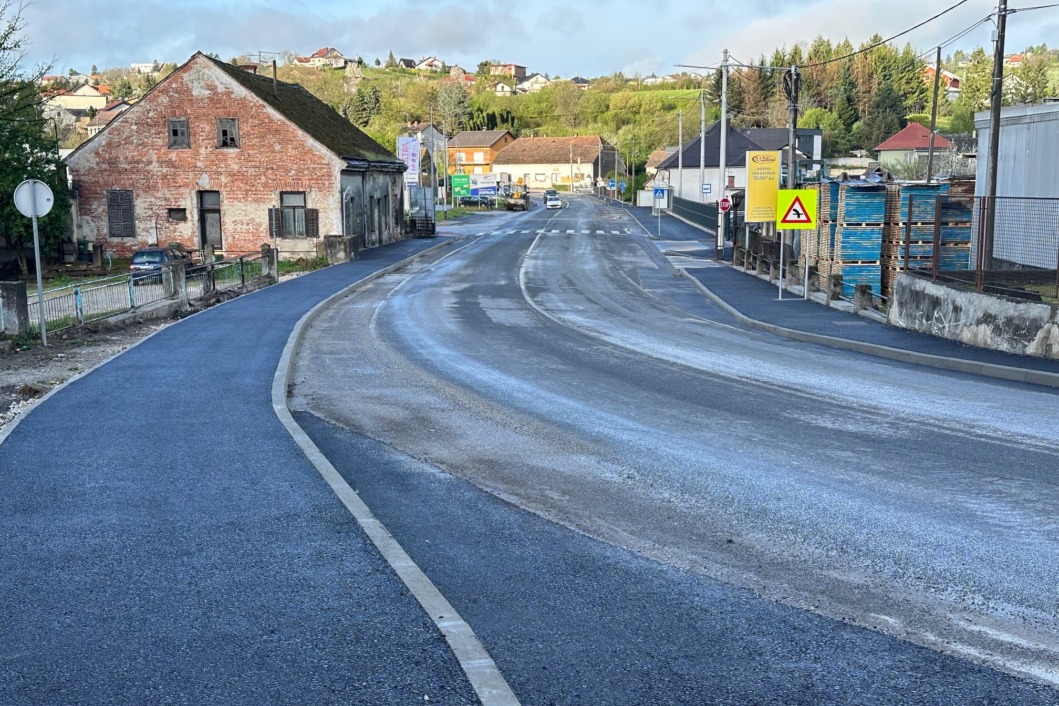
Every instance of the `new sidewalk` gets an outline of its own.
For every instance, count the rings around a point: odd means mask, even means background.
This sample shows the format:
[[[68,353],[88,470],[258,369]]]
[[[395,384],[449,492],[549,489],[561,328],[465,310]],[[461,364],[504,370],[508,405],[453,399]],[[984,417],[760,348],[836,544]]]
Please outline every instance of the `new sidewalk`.
[[[661,238],[656,235],[656,221],[649,208],[628,208],[651,235],[652,242],[665,254],[667,241],[685,241],[702,243],[703,247],[690,250],[681,247],[681,257],[696,256],[703,258],[703,267],[680,268],[707,296],[741,323],[792,339],[835,347],[915,364],[1059,388],[1059,360],[1044,359],[978,348],[960,343],[891,326],[875,319],[803,299],[800,294],[784,291],[783,300],[779,299],[777,285],[731,265],[714,261],[714,234],[670,216],[661,218]]]

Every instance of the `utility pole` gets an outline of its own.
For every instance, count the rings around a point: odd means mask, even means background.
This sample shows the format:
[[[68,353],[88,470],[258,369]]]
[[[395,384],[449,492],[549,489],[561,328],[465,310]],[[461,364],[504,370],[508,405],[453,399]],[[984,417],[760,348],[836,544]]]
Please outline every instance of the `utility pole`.
[[[937,49],[933,93],[933,102],[931,114],[930,137],[928,148],[928,156],[926,181],[929,185],[932,181],[933,173],[934,149],[935,135],[937,121],[937,115],[939,94],[941,67],[941,46],[939,45]]]
[[[725,197],[727,185],[727,134],[728,130],[727,117],[728,52],[728,50],[724,49],[721,67],[722,77],[720,128],[719,167],[720,182],[718,198]],[[715,249],[715,259],[722,259],[727,221],[727,213],[722,213],[718,207],[717,214],[717,225]]]
[[[572,142],[569,147],[569,168],[570,172],[569,187],[569,193],[573,193],[574,184],[573,169],[573,147]]]
[[[701,102],[700,137],[700,151],[699,160],[700,164],[699,175],[699,181],[700,201],[705,204],[705,196],[702,185],[705,183],[705,173],[704,169],[705,155],[706,110],[705,90],[700,92]]]
[[[678,196],[684,199],[683,190],[683,111],[679,109],[678,114]]]
[[[636,143],[635,138],[632,141],[632,145],[630,155],[631,174],[630,183],[630,202],[632,206],[636,206],[635,199],[635,151]]]
[[[994,246],[995,218],[996,204],[1001,110],[1003,94],[1003,70],[1007,8],[1007,0],[999,0],[991,98],[990,122],[989,160],[987,173],[985,226],[982,262],[978,265],[985,270],[991,269]]]
[[[787,184],[789,189],[797,189],[796,142],[800,77],[796,65],[792,65],[789,71],[784,78],[784,91],[789,101],[790,109],[790,118],[788,156],[788,175]],[[781,232],[780,243],[780,258],[779,297],[782,301],[783,290],[786,282],[786,269],[787,265],[785,261],[786,230]],[[805,298],[808,298],[808,283],[805,282]],[[793,231],[791,231],[793,245]]]

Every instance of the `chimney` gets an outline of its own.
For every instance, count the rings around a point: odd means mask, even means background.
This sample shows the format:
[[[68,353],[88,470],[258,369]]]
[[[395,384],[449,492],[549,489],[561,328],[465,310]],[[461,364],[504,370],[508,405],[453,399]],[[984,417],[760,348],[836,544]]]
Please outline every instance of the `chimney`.
[[[275,58],[272,61],[273,93],[273,95],[278,98],[278,89],[277,66],[277,62]]]

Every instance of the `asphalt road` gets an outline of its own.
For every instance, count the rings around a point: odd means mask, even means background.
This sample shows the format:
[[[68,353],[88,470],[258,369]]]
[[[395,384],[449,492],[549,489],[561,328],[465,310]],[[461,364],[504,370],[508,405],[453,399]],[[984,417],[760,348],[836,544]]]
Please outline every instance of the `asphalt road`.
[[[26,417],[0,445],[0,704],[12,704],[383,704],[476,703],[475,694],[441,635],[303,455],[273,412],[270,389],[280,355],[295,323],[310,308],[346,285],[433,244],[408,240],[384,251],[366,251],[364,260],[300,277],[177,322],[52,396]]]
[[[1056,610],[1059,570],[1057,394],[1051,391],[925,369],[789,341],[742,329],[674,274],[634,219],[585,197],[563,210],[486,216],[468,228],[466,244],[435,262],[383,279],[319,317],[301,349],[292,404],[299,421],[472,627],[524,703],[1055,703],[1059,641]]]

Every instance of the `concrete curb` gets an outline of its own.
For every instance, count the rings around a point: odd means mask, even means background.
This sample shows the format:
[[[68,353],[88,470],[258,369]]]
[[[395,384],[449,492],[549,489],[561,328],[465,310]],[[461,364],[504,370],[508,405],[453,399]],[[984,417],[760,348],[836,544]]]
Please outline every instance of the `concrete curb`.
[[[420,568],[414,562],[293,418],[287,405],[287,392],[296,352],[306,329],[324,311],[337,301],[360,288],[438,249],[455,243],[452,239],[434,246],[357,281],[316,305],[298,321],[286,343],[275,373],[271,390],[272,407],[278,418],[310,462],[358,523],[379,552],[402,581],[443,635],[479,698],[484,706],[515,706],[520,703],[494,662],[472,630]]]
[[[905,350],[880,345],[794,330],[753,319],[744,315],[715,294],[683,268],[677,267],[677,271],[691,282],[713,302],[744,325],[764,330],[788,339],[828,346],[833,348],[853,351],[878,357],[936,368],[980,375],[1005,380],[1059,388],[1059,374],[934,355]]]

